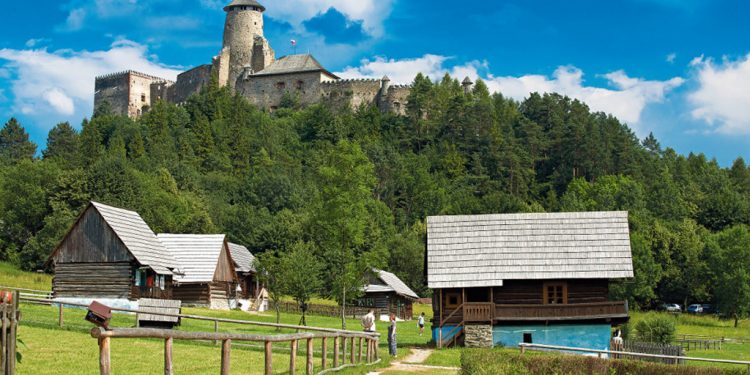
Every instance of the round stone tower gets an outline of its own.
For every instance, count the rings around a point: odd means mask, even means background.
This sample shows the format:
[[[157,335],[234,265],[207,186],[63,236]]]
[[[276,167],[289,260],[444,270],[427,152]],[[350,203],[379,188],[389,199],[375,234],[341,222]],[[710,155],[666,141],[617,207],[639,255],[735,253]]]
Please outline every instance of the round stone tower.
[[[253,60],[254,46],[259,42],[267,44],[263,35],[263,13],[266,8],[255,0],[234,0],[223,9],[227,13],[224,31],[223,46],[221,57],[221,66],[219,72],[220,83],[227,83],[234,89],[237,78],[241,76],[245,68],[253,69]]]

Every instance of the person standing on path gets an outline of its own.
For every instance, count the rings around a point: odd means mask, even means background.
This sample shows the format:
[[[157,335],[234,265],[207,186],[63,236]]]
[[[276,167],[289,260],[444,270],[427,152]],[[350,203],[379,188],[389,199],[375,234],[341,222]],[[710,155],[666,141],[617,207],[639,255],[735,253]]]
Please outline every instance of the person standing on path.
[[[426,313],[422,312],[418,319],[419,335],[422,336],[424,331],[425,321],[425,314]]]
[[[396,317],[394,313],[391,313],[389,319],[390,323],[388,329],[388,338],[389,352],[392,357],[395,358],[397,354],[396,331],[397,326],[396,321]]]
[[[361,323],[365,332],[367,332],[371,333],[376,331],[375,320],[374,309],[370,309],[368,313],[364,316],[362,318]]]

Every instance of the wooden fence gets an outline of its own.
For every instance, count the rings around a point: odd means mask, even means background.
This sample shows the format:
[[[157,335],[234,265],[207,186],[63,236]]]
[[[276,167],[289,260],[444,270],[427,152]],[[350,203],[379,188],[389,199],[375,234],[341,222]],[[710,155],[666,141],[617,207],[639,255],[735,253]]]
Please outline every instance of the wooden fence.
[[[378,338],[374,335],[363,333],[330,333],[326,332],[268,335],[259,335],[224,333],[208,332],[192,332],[158,329],[116,329],[108,330],[98,327],[91,330],[92,337],[98,339],[99,345],[99,353],[100,375],[111,375],[111,346],[110,339],[115,338],[149,338],[164,339],[164,375],[173,375],[173,362],[172,349],[174,340],[210,340],[222,342],[221,366],[221,375],[230,375],[231,361],[231,350],[233,342],[250,342],[263,343],[264,349],[264,374],[269,375],[273,374],[273,360],[272,343],[289,342],[290,350],[288,368],[291,375],[296,373],[297,352],[300,342],[306,343],[306,363],[305,374],[310,375],[315,373],[313,340],[320,339],[322,344],[320,370],[324,371],[327,367],[328,339],[333,339],[333,371],[346,366],[347,358],[346,344],[349,340],[349,365],[363,364],[363,351],[365,352],[364,363],[371,364],[379,361],[377,349],[378,345]],[[343,341],[343,351],[339,350]]]
[[[19,317],[19,292],[10,292],[0,291],[0,375],[15,375],[17,344],[17,328]]]
[[[671,357],[680,357],[684,356],[684,352],[682,346],[644,342],[640,342],[625,340],[622,346],[622,350],[612,350],[616,351],[663,355]],[[673,360],[669,359],[663,359],[653,358],[649,361],[668,363],[666,364],[674,364]],[[677,360],[681,363],[683,360]]]
[[[341,317],[341,311],[340,306],[336,306],[315,304],[308,304],[307,314],[334,317]],[[345,311],[347,316],[350,316],[355,319],[368,313],[370,309],[376,310],[376,316],[378,316],[378,309],[371,307],[347,306]],[[301,310],[299,304],[295,302],[286,301],[282,301],[278,304],[280,312],[291,313],[296,313],[301,314]],[[269,301],[269,309],[275,312],[275,304],[271,301]]]
[[[747,374],[750,375],[750,361],[744,361],[717,359],[690,357],[684,357],[664,355],[639,353],[620,351],[600,350],[583,348],[535,344],[519,343],[519,347],[522,354],[527,350],[555,351],[597,354],[599,358],[603,358],[603,355],[607,355],[609,359],[625,358],[632,359],[660,359],[665,360],[676,365],[682,364],[688,361],[731,364],[743,366],[747,368]]]

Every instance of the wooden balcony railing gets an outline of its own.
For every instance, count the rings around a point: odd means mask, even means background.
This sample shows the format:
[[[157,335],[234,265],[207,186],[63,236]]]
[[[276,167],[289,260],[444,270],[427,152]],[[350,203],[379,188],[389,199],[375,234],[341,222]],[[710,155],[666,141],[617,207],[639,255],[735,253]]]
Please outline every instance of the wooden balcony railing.
[[[520,305],[500,304],[495,304],[495,320],[533,321],[534,320],[572,320],[591,319],[614,318],[627,318],[628,314],[628,308],[627,301],[610,301],[598,303],[566,304],[551,304],[547,305],[529,304]]]
[[[491,322],[493,319],[493,311],[495,304],[490,302],[486,303],[465,303],[464,306],[463,316],[465,322]]]

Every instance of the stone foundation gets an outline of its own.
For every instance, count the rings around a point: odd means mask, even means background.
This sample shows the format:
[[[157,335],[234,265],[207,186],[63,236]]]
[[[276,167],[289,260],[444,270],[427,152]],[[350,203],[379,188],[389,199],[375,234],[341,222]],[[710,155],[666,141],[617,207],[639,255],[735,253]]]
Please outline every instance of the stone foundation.
[[[493,327],[490,325],[467,325],[463,328],[465,333],[464,342],[466,347],[477,348],[489,348],[493,347]]]

